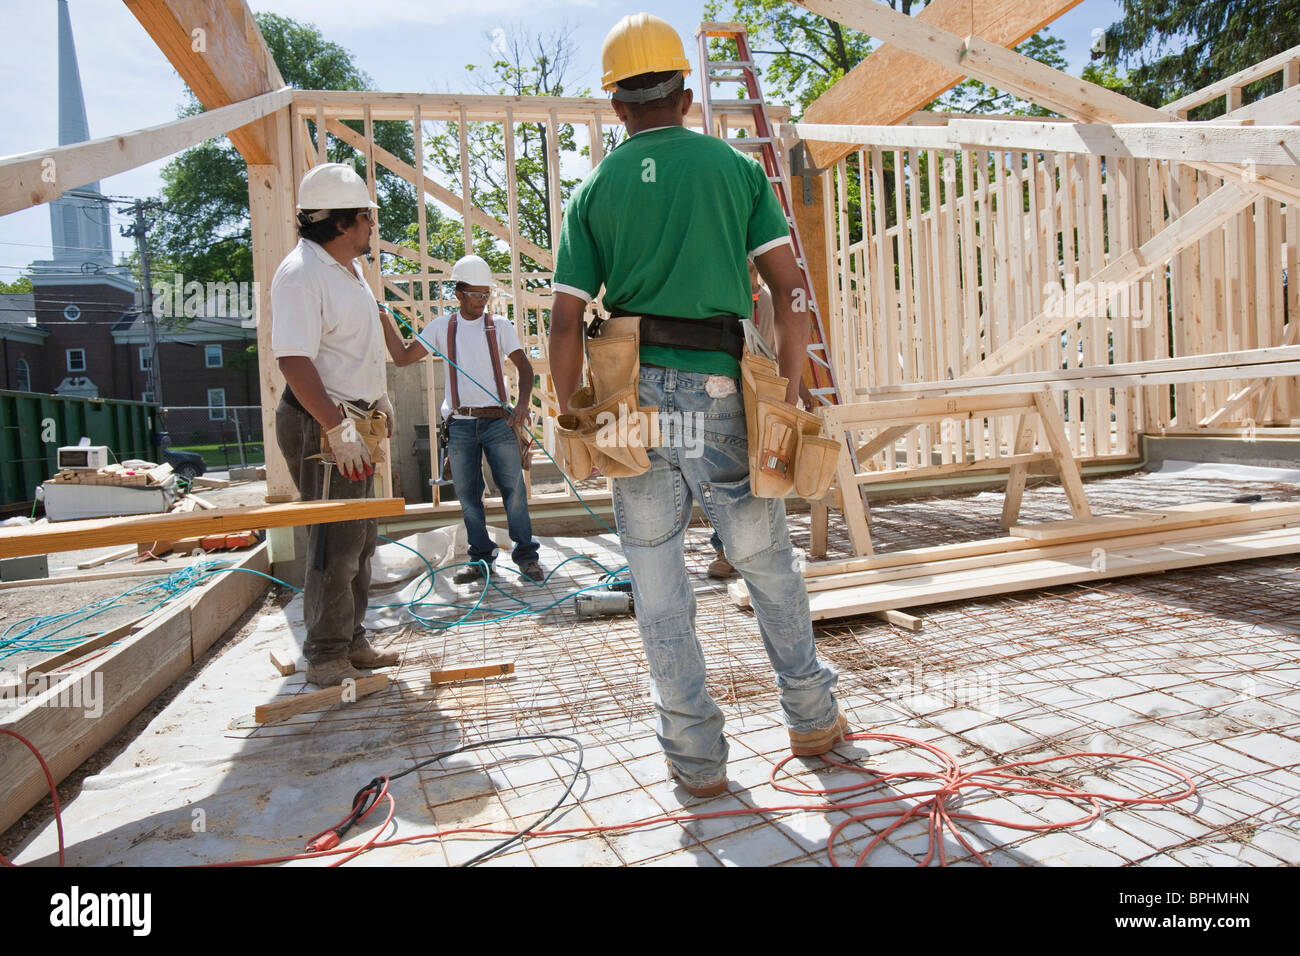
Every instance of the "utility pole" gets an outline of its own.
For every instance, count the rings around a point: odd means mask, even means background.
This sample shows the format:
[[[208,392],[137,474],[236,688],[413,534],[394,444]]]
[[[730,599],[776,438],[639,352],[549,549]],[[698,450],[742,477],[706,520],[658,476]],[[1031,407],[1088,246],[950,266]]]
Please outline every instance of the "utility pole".
[[[142,309],[149,329],[150,353],[149,383],[154,402],[162,407],[163,399],[158,346],[157,319],[152,306],[152,293],[149,252],[146,239],[148,230],[153,225],[145,219],[145,206],[154,204],[137,198],[128,209],[132,212],[134,219],[132,225],[121,230],[123,237],[135,237],[141,270],[142,292]]]

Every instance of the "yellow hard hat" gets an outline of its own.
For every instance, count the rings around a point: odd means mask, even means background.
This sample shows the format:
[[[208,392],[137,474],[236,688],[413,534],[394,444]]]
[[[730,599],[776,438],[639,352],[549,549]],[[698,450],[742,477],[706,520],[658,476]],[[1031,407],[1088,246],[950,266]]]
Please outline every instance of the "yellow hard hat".
[[[691,72],[679,35],[670,23],[648,12],[625,16],[606,36],[602,49],[602,90],[611,91],[620,80],[646,73],[674,71],[685,73]]]

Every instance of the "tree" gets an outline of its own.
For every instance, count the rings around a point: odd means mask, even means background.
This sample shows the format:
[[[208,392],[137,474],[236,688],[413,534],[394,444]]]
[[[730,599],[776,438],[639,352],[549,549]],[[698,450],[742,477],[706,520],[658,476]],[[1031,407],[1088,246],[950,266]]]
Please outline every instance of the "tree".
[[[1112,69],[1122,65],[1127,69],[1123,92],[1133,98],[1156,107],[1230,75],[1300,43],[1300,0],[1120,0],[1124,17],[1106,30],[1094,56]],[[1247,87],[1242,98],[1248,102],[1281,88],[1276,76]],[[1222,111],[1221,102],[1193,113],[1192,119],[1206,119]]]
[[[21,294],[33,292],[33,286],[30,280],[27,276],[19,276],[14,282],[10,283],[0,281],[0,294]]]
[[[224,137],[198,144],[162,168],[164,215],[150,237],[151,253],[190,279],[219,282],[252,280],[252,263],[246,164],[236,149]],[[371,90],[371,78],[354,64],[352,55],[341,46],[325,39],[316,28],[275,14],[261,13],[255,17],[285,82],[299,89]],[[414,190],[405,180],[380,168],[376,184],[380,215],[380,237],[395,242],[407,235],[407,225],[415,220]],[[409,123],[375,122],[375,142],[408,163],[413,160],[412,132]],[[351,162],[364,176],[365,160],[350,147],[335,140],[327,148],[330,161]],[[191,93],[180,115],[184,116],[204,111]],[[360,132],[360,122],[347,124]]]
[[[551,204],[548,127],[538,123],[515,123],[514,166],[507,168],[503,123],[467,123],[468,152],[471,201],[503,223],[509,219],[508,176],[515,179],[517,195],[517,220],[521,236],[542,248],[552,248],[549,212]],[[590,89],[569,90],[569,76],[576,52],[572,26],[561,25],[548,34],[529,35],[517,30],[496,30],[490,38],[495,59],[486,74],[472,64],[465,66],[471,83],[480,93],[516,96],[589,96]],[[461,172],[460,130],[457,122],[450,122],[427,142],[429,159],[445,174],[458,183]],[[509,253],[496,240],[476,229],[475,251],[489,262],[494,271],[509,271]],[[588,153],[588,147],[579,148],[573,125],[559,124],[556,134],[558,155]],[[582,178],[558,176],[561,208]],[[614,130],[606,130],[606,148],[612,148],[617,141]],[[455,225],[461,236],[459,243],[463,249],[463,228]]]

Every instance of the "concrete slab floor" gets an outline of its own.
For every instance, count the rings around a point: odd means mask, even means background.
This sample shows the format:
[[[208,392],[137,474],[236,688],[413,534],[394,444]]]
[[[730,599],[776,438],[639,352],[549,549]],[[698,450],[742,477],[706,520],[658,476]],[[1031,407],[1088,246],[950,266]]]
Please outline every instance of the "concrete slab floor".
[[[559,740],[502,743],[439,761],[393,783],[397,812],[386,837],[477,827],[512,831],[538,822],[577,778],[561,812],[491,863],[512,866],[643,865],[826,865],[828,835],[853,815],[914,807],[937,785],[942,762],[922,749],[880,739],[848,741],[830,756],[841,768],[815,759],[789,761],[775,779],[804,793],[773,788],[773,767],[787,752],[777,693],[752,614],[732,608],[722,587],[706,578],[708,528],[691,527],[684,550],[698,602],[697,628],[731,743],[730,793],[711,800],[696,799],[666,779],[637,630],[631,618],[577,619],[564,595],[598,581],[601,572],[575,561],[544,591],[509,579],[483,606],[508,612],[524,601],[560,604],[540,614],[431,631],[392,609],[374,613],[375,642],[406,653],[391,689],[353,704],[260,727],[250,719],[255,705],[303,691],[302,677],[280,678],[267,661],[269,649],[299,646],[304,632],[299,601],[264,614],[227,643],[64,807],[71,861],[83,865],[174,865],[297,853],[306,837],[339,820],[360,785],[459,745],[528,733],[566,734],[584,744],[581,771],[574,745]],[[907,633],[869,616],[818,627],[818,652],[841,672],[838,694],[856,729],[926,741],[950,754],[962,771],[1089,750],[1152,756],[1187,772],[1202,788],[1199,796],[1161,807],[1101,800],[1102,820],[1066,829],[1019,830],[997,823],[965,822],[962,833],[993,865],[1284,865],[1300,858],[1300,800],[1287,798],[1300,770],[1296,653],[1300,648],[1300,575],[1294,558],[1279,558],[923,608],[924,631]],[[875,505],[872,525],[880,551],[998,535],[1001,495],[982,495]],[[1089,482],[1096,513],[1232,496],[1258,490],[1271,500],[1300,497],[1293,486],[1147,477]],[[1042,779],[1112,794],[1175,794],[1179,780],[1148,764],[1105,758],[1071,758],[1024,769]],[[988,790],[980,777],[952,804],[962,812],[1047,826],[1087,816],[1088,801]],[[371,850],[355,864],[454,865],[492,848],[503,835],[463,833]],[[517,664],[513,678],[429,688],[429,668],[506,659]],[[896,831],[872,852],[867,865],[916,865],[931,849],[921,827]],[[44,819],[25,839],[0,838],[0,851],[24,863],[47,862],[56,851],[52,823]],[[835,860],[847,865],[894,817],[848,823],[836,839]],[[1047,486],[1026,493],[1026,520],[1066,517],[1069,509],[1059,488]],[[592,538],[545,539],[545,566],[591,550]],[[964,865],[977,861],[948,833],[949,861]],[[808,517],[790,518],[796,547],[809,544]],[[400,603],[415,587],[407,583],[375,603]],[[439,585],[430,602],[470,594]],[[836,526],[830,541],[845,556],[848,539]],[[610,568],[623,562],[607,549],[595,555]],[[194,810],[202,810],[207,826],[193,830]],[[853,765],[901,778],[862,775]]]

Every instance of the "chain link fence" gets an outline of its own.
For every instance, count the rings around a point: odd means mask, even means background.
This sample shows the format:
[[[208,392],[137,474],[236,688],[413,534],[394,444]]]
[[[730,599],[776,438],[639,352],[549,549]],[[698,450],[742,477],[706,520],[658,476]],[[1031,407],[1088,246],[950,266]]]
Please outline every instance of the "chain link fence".
[[[198,454],[202,459],[206,471],[223,471],[233,467],[265,465],[265,455],[260,406],[223,405],[206,406],[169,406],[162,409],[159,428],[168,438],[167,450],[172,452]]]

